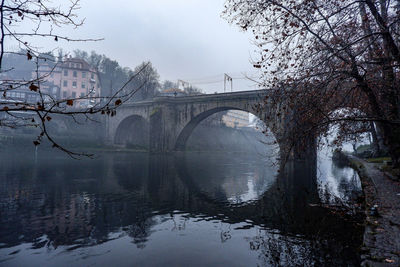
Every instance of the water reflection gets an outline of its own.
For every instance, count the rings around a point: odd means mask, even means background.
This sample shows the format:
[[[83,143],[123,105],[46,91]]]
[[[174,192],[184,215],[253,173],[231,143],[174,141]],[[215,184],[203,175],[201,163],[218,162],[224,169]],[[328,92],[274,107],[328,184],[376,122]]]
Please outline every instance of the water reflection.
[[[4,158],[0,163],[0,265],[14,266],[31,265],[105,265],[116,264],[120,266],[141,265],[153,266],[162,265],[218,265],[225,266],[290,265],[302,264],[315,265],[340,264],[357,265],[356,249],[360,242],[361,227],[314,204],[319,201],[315,164],[288,163],[278,176],[277,168],[267,162],[257,160],[250,156],[198,153],[168,155],[162,154],[121,154],[105,154],[94,160],[75,161],[61,156],[39,156],[37,165],[29,158],[17,155]]]
[[[320,194],[323,201],[329,203],[339,202],[345,204],[351,203],[353,200],[358,198],[362,193],[361,182],[357,173],[355,170],[342,162],[338,161],[332,161],[332,151],[329,149],[324,149],[320,151],[318,161],[318,170],[317,174],[320,184]]]

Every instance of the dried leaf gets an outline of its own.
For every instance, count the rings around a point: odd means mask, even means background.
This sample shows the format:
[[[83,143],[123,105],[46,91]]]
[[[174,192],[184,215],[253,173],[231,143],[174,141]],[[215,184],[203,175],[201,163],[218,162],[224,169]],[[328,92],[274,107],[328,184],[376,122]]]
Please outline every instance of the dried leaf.
[[[73,100],[70,99],[66,101],[66,104],[70,106],[73,106]]]
[[[119,99],[115,101],[115,105],[117,106],[121,104],[122,104],[122,103],[121,99]]]
[[[30,60],[34,57],[32,55],[29,50],[27,53],[27,59]]]
[[[33,91],[37,92],[39,88],[39,87],[35,85],[32,83],[29,87],[30,90]]]

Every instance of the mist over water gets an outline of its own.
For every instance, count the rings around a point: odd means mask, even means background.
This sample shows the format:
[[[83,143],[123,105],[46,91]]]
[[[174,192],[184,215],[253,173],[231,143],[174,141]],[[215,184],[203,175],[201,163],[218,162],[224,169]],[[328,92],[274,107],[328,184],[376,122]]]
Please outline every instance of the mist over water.
[[[314,171],[292,164],[284,174],[278,175],[278,166],[271,164],[270,160],[253,154],[226,152],[192,152],[169,154],[127,153],[101,153],[94,159],[73,160],[60,153],[44,153],[39,151],[35,162],[34,154],[11,154],[0,161],[0,266],[69,266],[73,265],[120,266],[159,266],[163,265],[222,266],[318,265],[322,264],[357,265],[356,249],[359,244],[360,226],[313,204],[318,203],[319,195],[316,180],[309,176]],[[337,176],[329,176],[331,180]]]

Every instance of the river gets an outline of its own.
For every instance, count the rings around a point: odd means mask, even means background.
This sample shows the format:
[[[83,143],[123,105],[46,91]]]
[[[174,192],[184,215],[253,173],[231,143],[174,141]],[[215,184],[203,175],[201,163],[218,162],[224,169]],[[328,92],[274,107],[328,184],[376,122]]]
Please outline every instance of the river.
[[[116,153],[98,153],[94,159],[73,160],[64,154],[38,153],[38,156],[14,153],[0,157],[0,266],[349,266],[359,265],[358,248],[362,242],[363,227],[350,216],[324,207],[324,203],[348,203],[361,189],[357,174],[351,168],[335,165],[327,156],[319,157],[318,166],[306,163],[288,163],[284,170],[267,158],[241,153],[193,153],[159,154],[114,152]]]

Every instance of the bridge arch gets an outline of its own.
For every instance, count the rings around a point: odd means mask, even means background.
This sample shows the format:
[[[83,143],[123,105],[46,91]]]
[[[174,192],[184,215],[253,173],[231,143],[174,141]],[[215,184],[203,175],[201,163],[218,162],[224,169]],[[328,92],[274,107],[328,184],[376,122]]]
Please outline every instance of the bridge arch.
[[[175,143],[175,151],[183,151],[189,138],[196,127],[204,120],[210,116],[216,113],[231,110],[237,110],[246,112],[250,113],[254,115],[264,122],[269,130],[273,133],[275,140],[277,140],[276,135],[273,130],[268,124],[264,118],[260,117],[260,115],[256,113],[252,110],[251,111],[246,109],[236,107],[229,106],[221,107],[212,108],[201,113],[191,119],[183,128],[179,133]]]
[[[148,149],[149,145],[149,122],[143,117],[139,115],[131,115],[122,120],[118,125],[115,134],[114,140],[114,144],[128,147],[137,148]]]

